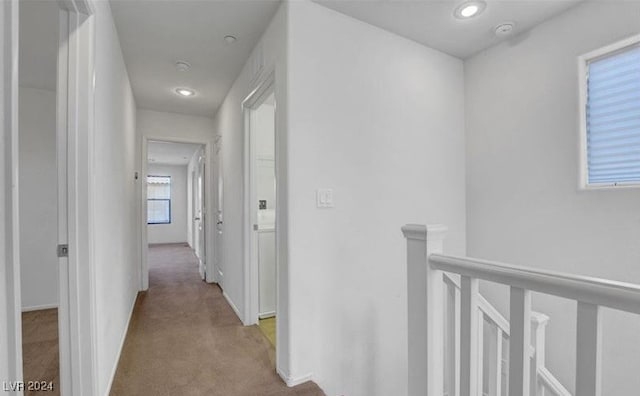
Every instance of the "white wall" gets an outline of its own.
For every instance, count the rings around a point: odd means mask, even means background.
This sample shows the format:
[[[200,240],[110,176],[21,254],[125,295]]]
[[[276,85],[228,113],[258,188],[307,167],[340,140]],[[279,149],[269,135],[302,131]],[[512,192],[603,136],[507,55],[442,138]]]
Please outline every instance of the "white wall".
[[[450,229],[445,249],[450,253],[465,253],[465,199],[464,104],[463,63],[457,59],[309,2],[295,2],[291,5],[289,23],[288,159],[290,305],[292,344],[296,347],[292,371],[298,376],[310,371],[328,395],[402,395],[407,393],[407,358],[406,243],[399,228],[406,223],[445,223]],[[334,190],[335,209],[316,209],[315,190],[326,187]]]
[[[156,165],[149,164],[147,171],[147,175],[158,176],[171,176],[171,224],[150,224],[147,226],[148,232],[148,244],[161,243],[178,243],[187,241],[187,230],[188,226],[187,209],[187,166],[165,165]]]
[[[468,255],[472,256],[624,281],[640,284],[640,189],[621,189],[613,191],[578,191],[578,141],[579,137],[577,56],[631,35],[640,33],[640,4],[636,2],[587,2],[510,41],[481,53],[465,62],[466,97]],[[640,321],[628,315],[605,310],[604,327],[603,395],[632,395],[640,388],[640,378],[635,373],[640,365]],[[534,308],[551,316],[547,331],[547,360],[552,371],[570,390],[574,388],[575,353],[575,303],[535,295]],[[483,292],[506,313],[506,292],[485,287]]]
[[[140,158],[136,135],[136,108],[108,1],[94,2],[96,7],[95,76],[95,136],[93,158],[94,173],[93,220],[94,233],[95,277],[97,364],[98,391],[100,395],[107,394],[116,366],[122,342],[126,334],[128,322],[139,285],[140,233],[139,195],[137,190],[144,179],[134,180],[134,172],[139,170]]]
[[[284,1],[237,78],[215,116],[215,130],[220,137],[221,149],[218,157],[222,166],[224,186],[222,195],[224,220],[220,269],[224,275],[219,281],[225,293],[242,318],[245,314],[246,302],[244,296],[243,247],[243,188],[244,130],[242,102],[268,74],[273,73],[275,77],[275,97],[278,108],[278,116],[276,120],[276,129],[284,132],[279,135],[276,149],[286,154],[286,104],[287,100],[286,49],[286,33],[288,4]],[[281,156],[281,163],[276,163],[277,183],[277,191],[282,194],[278,196],[279,214],[279,225],[277,241],[283,254],[278,258],[280,263],[278,274],[280,284],[288,284],[287,256],[285,251],[287,234],[286,195],[286,156]],[[289,364],[291,359],[288,343],[280,342],[288,337],[289,326],[277,326],[278,343],[276,364],[279,371],[285,378],[290,376]],[[278,319],[286,322],[288,316],[288,292],[283,288],[278,297]],[[254,65],[261,63],[264,64],[260,72]],[[218,187],[215,179],[216,193]]]
[[[27,310],[56,307],[58,303],[58,261],[56,253],[57,237],[57,190],[56,135],[56,92],[47,90],[20,87],[19,119],[20,123],[20,155],[19,174],[20,191],[21,277],[22,309]]]
[[[156,111],[144,109],[138,109],[137,114],[137,130],[140,135],[160,139],[164,138],[168,140],[176,138],[206,142],[213,140],[214,134],[214,123],[212,118],[174,113]]]

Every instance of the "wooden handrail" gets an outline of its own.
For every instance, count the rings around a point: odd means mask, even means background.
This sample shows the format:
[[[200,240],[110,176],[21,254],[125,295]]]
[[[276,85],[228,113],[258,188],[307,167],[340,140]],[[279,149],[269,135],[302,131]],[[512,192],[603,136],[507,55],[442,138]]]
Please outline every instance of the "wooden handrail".
[[[628,283],[583,276],[574,275],[558,272],[531,268],[478,259],[437,254],[430,254],[428,258],[432,268],[529,290],[557,296],[633,313],[640,314],[640,286]]]

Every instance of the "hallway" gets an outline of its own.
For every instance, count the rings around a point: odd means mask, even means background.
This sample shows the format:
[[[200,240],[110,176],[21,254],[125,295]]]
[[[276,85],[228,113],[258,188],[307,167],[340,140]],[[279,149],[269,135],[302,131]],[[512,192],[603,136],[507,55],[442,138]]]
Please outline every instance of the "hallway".
[[[325,395],[314,383],[306,383],[289,389],[275,372],[275,351],[267,339],[256,326],[244,327],[224,298],[218,286],[200,281],[195,257],[191,249],[182,244],[155,245],[149,248],[150,286],[148,292],[141,292],[138,296],[110,395],[189,395],[262,396],[289,395],[308,396]]]

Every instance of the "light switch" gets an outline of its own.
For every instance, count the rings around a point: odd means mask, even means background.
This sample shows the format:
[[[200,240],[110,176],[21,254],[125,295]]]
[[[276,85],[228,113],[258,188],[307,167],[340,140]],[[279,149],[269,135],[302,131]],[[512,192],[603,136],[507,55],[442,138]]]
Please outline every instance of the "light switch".
[[[333,193],[333,189],[318,189],[317,192],[317,207],[320,208],[330,208],[334,207]]]

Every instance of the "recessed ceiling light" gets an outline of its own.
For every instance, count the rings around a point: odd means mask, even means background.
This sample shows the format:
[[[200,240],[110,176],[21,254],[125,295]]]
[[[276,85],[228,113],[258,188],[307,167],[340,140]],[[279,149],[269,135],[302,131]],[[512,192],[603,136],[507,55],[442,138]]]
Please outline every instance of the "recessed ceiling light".
[[[474,0],[472,1],[466,1],[462,3],[456,8],[454,12],[454,16],[459,19],[468,19],[478,15],[482,13],[486,6],[486,2],[478,0]]]
[[[195,91],[191,89],[185,88],[178,88],[174,91],[180,95],[186,97],[194,96],[195,95]]]
[[[224,38],[225,42],[229,44],[235,43],[237,40],[237,38],[235,36],[231,35],[226,35]]]
[[[175,65],[176,69],[181,72],[184,72],[189,70],[191,66],[188,62],[184,61],[179,61],[175,63]]]
[[[494,30],[496,36],[501,37],[509,35],[514,31],[515,25],[513,22],[505,22],[496,26]]]

